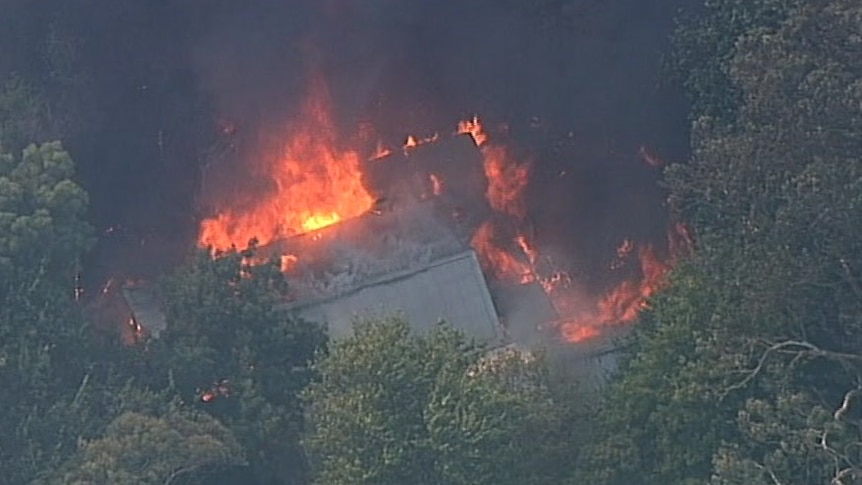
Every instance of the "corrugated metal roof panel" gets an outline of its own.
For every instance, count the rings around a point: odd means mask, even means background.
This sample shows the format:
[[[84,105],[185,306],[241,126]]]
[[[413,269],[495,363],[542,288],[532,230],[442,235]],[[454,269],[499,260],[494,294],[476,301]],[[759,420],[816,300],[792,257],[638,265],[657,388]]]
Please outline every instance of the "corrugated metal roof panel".
[[[127,285],[122,288],[122,294],[128,305],[132,311],[133,316],[137,322],[156,338],[166,327],[166,318],[156,295],[156,291],[153,286],[145,284],[138,284],[136,285]]]
[[[387,316],[398,313],[405,316],[413,328],[421,332],[427,331],[442,319],[465,332],[468,336],[484,342],[497,343],[501,338],[497,314],[476,256],[472,249],[458,254],[438,260],[414,269],[391,274],[326,299],[309,302],[302,302],[286,307],[305,319],[326,323],[332,336],[337,339],[352,335],[352,325],[357,319]]]

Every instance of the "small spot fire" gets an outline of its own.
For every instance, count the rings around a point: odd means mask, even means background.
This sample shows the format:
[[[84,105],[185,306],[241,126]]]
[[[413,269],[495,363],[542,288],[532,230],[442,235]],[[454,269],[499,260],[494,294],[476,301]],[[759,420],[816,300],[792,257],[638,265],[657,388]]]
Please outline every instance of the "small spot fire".
[[[198,243],[215,251],[244,247],[254,238],[264,247],[279,247],[280,242],[305,234],[304,247],[270,255],[280,258],[283,270],[290,274],[313,257],[308,245],[324,236],[318,231],[365,214],[379,214],[384,210],[398,210],[411,202],[432,198],[444,200],[453,225],[470,228],[469,243],[478,255],[487,280],[492,284],[540,285],[558,316],[545,324],[568,342],[581,342],[601,335],[606,328],[634,321],[651,296],[662,287],[666,273],[690,245],[684,227],[673,225],[665,249],[629,240],[621,241],[617,259],[610,264],[610,271],[628,270],[624,281],[597,295],[582,289],[574,278],[536,245],[530,221],[526,193],[533,164],[516,156],[512,148],[493,139],[477,116],[459,123],[452,137],[407,135],[405,144],[397,150],[378,142],[373,152],[361,157],[359,150],[343,148],[332,122],[326,84],[317,76],[300,117],[288,128],[281,152],[269,160],[250,164],[256,175],[268,179],[273,190],[243,193],[238,197],[226,197],[219,201],[213,215],[201,222]],[[481,170],[478,176],[468,162],[472,155],[451,155],[462,150],[449,142],[467,135],[480,154]],[[644,149],[640,154],[650,166],[662,165],[659,159]]]
[[[157,290],[151,283],[133,280],[120,281],[111,277],[96,295],[89,299],[82,300],[88,313],[99,330],[109,335],[118,334],[120,340],[126,345],[134,345],[151,336],[156,338],[166,327],[166,319],[163,313]]]
[[[197,389],[196,394],[200,395],[200,401],[206,403],[211,402],[218,398],[226,398],[230,397],[231,393],[230,383],[228,379],[223,378],[216,381],[209,389]]]

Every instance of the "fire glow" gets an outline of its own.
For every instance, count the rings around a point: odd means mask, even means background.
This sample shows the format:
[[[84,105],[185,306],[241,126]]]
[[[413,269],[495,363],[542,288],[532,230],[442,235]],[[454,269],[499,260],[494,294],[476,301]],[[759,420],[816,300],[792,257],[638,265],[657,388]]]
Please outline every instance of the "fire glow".
[[[557,324],[562,336],[570,342],[577,342],[600,336],[606,327],[634,322],[638,317],[641,311],[647,308],[649,299],[662,289],[666,282],[667,273],[672,269],[673,263],[688,247],[687,233],[675,231],[682,226],[674,226],[667,236],[681,245],[669,247],[679,247],[679,253],[672,252],[667,260],[660,259],[656,250],[650,245],[641,246],[635,253],[631,241],[624,241],[620,255],[611,268],[618,269],[633,259],[639,264],[639,277],[625,280],[601,296],[595,303],[586,310],[577,307],[578,298],[574,297],[566,280],[562,282],[550,282],[545,288],[560,315],[564,316]]]
[[[617,251],[617,257],[610,269],[620,269],[635,254],[640,267],[640,276],[624,281],[585,307],[583,299],[571,288],[571,278],[565,273],[551,267],[550,274],[544,275],[538,268],[541,257],[525,230],[529,225],[526,215],[525,191],[529,178],[529,165],[514,159],[504,147],[490,145],[489,138],[478,117],[459,123],[458,133],[469,133],[482,152],[488,185],[486,196],[491,207],[504,218],[496,224],[488,221],[481,225],[473,236],[472,245],[479,255],[485,269],[497,278],[521,284],[540,283],[561,318],[555,325],[564,339],[570,342],[580,342],[600,336],[605,327],[633,322],[647,305],[648,300],[665,285],[665,278],[675,260],[688,250],[691,243],[684,225],[674,225],[668,234],[670,254],[666,261],[661,259],[651,245],[642,246],[635,252],[636,245],[630,240],[623,241]],[[508,240],[499,233],[512,232],[513,227],[515,234]],[[650,165],[659,166],[657,161]]]
[[[525,193],[529,182],[531,164],[515,157],[511,148],[492,140],[477,116],[458,124],[456,135],[469,134],[482,154],[484,174],[487,180],[486,198],[494,216],[478,225],[470,239],[486,274],[495,280],[515,284],[540,284],[562,319],[553,323],[564,340],[578,342],[600,336],[606,327],[635,321],[651,296],[660,290],[680,248],[685,246],[684,228],[677,226],[671,232],[670,255],[662,259],[652,246],[623,241],[611,266],[612,271],[637,261],[639,268],[637,274],[600,295],[586,298],[574,290],[570,276],[555,267],[549,259],[542,256],[531,236]],[[241,208],[226,208],[201,223],[198,243],[215,251],[246,247],[252,238],[262,245],[284,238],[311,232],[370,211],[376,202],[363,185],[362,160],[378,160],[393,153],[393,149],[378,143],[374,153],[364,158],[356,151],[338,148],[338,138],[330,116],[329,100],[325,84],[317,81],[298,120],[288,128],[282,154],[258,168],[271,183],[272,190],[256,197],[254,202]],[[439,134],[428,137],[408,136],[401,149],[407,151],[439,139]],[[435,196],[446,190],[447,180],[436,174],[429,174],[429,180]],[[301,258],[301,254],[281,255],[282,270],[289,272]],[[650,157],[650,164],[658,166],[659,162]]]
[[[313,231],[362,214],[372,207],[373,199],[363,186],[360,165],[361,158],[357,151],[337,149],[336,133],[331,120],[329,98],[325,83],[319,80],[312,85],[312,92],[304,106],[299,121],[290,126],[282,155],[263,165],[261,172],[272,182],[273,190],[257,199],[251,207],[240,210],[226,209],[201,223],[199,245],[219,251],[246,247],[253,238],[262,246],[278,239]]]

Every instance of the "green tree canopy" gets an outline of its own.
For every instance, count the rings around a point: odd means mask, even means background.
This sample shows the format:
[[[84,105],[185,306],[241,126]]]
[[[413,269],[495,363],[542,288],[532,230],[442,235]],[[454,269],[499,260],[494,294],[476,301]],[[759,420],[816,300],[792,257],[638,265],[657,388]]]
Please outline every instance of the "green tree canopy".
[[[551,397],[542,363],[533,356],[509,349],[490,354],[484,347],[468,342],[462,334],[442,325],[426,336],[413,336],[403,318],[358,323],[352,338],[334,343],[329,354],[315,366],[321,377],[306,391],[311,425],[306,443],[314,465],[316,483],[367,484],[399,483],[430,484],[501,484],[558,483],[563,475],[561,442],[566,441],[562,407]]]
[[[658,298],[646,325],[636,330],[636,352],[614,385],[598,417],[596,442],[583,457],[582,478],[592,483],[678,483],[755,484],[860,483],[862,431],[857,402],[862,374],[862,295],[859,270],[862,266],[862,55],[862,4],[849,0],[808,0],[768,25],[761,23],[735,38],[732,54],[719,62],[741,103],[729,123],[716,116],[702,116],[695,121],[692,161],[668,168],[667,178],[674,204],[694,226],[699,248],[694,259],[677,271],[666,294]],[[734,17],[734,6],[727,5],[720,15]]]
[[[0,152],[0,380],[2,413],[0,417],[0,466],[7,481],[17,483],[27,480],[73,451],[79,433],[86,424],[79,421],[63,421],[72,414],[78,391],[85,377],[89,359],[88,331],[73,302],[75,275],[81,255],[90,246],[92,230],[84,220],[87,207],[87,194],[73,181],[74,167],[72,160],[57,142],[27,147],[19,157]]]
[[[294,483],[301,480],[305,472],[304,458],[298,442],[303,423],[302,405],[298,395],[312,378],[310,363],[317,354],[325,350],[326,335],[321,325],[296,319],[276,307],[287,288],[277,264],[252,264],[253,252],[230,252],[213,257],[206,251],[201,251],[165,281],[163,287],[166,303],[167,329],[153,345],[157,363],[185,403],[210,413],[230,428],[245,449],[249,462],[261,483]]]
[[[101,437],[82,444],[80,451],[53,477],[45,482],[61,484],[126,483],[160,485],[202,483],[208,472],[219,467],[244,464],[241,447],[225,427],[205,413],[184,413],[175,409],[164,416],[158,417],[132,412],[125,412],[112,421]]]
[[[742,100],[738,86],[731,80],[727,69],[729,60],[736,54],[738,39],[755,28],[774,28],[805,0],[705,0],[702,4],[694,6],[683,15],[674,36],[674,46],[669,65],[671,75],[682,82],[690,99],[693,119],[708,116],[727,124],[733,123]]]
[[[0,271],[36,271],[55,278],[72,278],[82,253],[92,244],[92,230],[85,221],[88,199],[85,191],[73,181],[74,164],[68,154],[58,142],[27,146],[19,158],[7,153],[0,153]]]

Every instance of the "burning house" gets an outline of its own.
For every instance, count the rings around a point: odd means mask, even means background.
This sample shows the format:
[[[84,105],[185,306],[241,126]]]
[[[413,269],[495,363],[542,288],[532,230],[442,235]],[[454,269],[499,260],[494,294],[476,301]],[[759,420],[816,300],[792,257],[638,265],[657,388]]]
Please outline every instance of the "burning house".
[[[201,222],[198,245],[220,251],[244,246],[254,238],[263,257],[280,259],[294,293],[284,307],[311,319],[326,321],[335,336],[347,334],[354,319],[402,311],[420,329],[443,319],[471,335],[490,342],[585,341],[607,333],[609,328],[634,320],[673,262],[672,250],[662,254],[653,247],[623,240],[612,268],[631,268],[629,278],[598,294],[583,291],[560,265],[537,248],[527,210],[525,193],[532,165],[516,156],[507,145],[491,139],[478,117],[463,121],[452,132],[422,137],[408,136],[401,147],[387,147],[378,141],[372,155],[354,147],[368,146],[368,135],[344,138],[333,124],[327,86],[321,77],[312,77],[311,91],[298,115],[270,148],[240,158],[253,187],[237,190],[232,180],[230,193],[216,190],[208,205],[212,215]],[[682,233],[672,232],[669,249]]]
[[[627,240],[620,242],[616,260],[608,263],[610,271],[626,270],[623,277],[608,288],[584,288],[566,267],[538,246],[528,212],[526,192],[533,166],[500,140],[493,139],[477,116],[461,122],[450,131],[422,137],[408,136],[400,147],[387,146],[367,133],[347,138],[334,127],[325,81],[316,76],[304,105],[286,128],[269,139],[236,140],[237,130],[222,130],[232,149],[223,153],[244,170],[240,181],[232,171],[226,178],[205,172],[201,203],[209,216],[200,221],[196,245],[216,251],[245,247],[256,239],[259,258],[280,260],[291,291],[282,308],[304,318],[325,323],[336,339],[349,334],[356,319],[402,313],[419,332],[443,320],[474,338],[492,344],[578,344],[590,354],[607,355],[607,337],[623,324],[634,321],[650,296],[659,288],[679,249],[687,243],[683,229],[674,225],[666,249]],[[140,291],[122,292],[126,314],[154,335],[165,326],[153,300]],[[255,145],[250,152],[241,147]]]
[[[283,307],[306,319],[326,323],[333,337],[349,335],[354,319],[402,313],[417,330],[426,330],[440,321],[446,321],[477,340],[497,345],[508,341],[513,327],[522,333],[555,319],[556,314],[546,295],[535,285],[489,285],[478,256],[471,245],[474,231],[493,213],[484,196],[487,190],[482,156],[471,136],[463,134],[440,140],[408,143],[404,148],[367,161],[362,165],[362,184],[376,200],[363,214],[311,231],[272,241],[259,249],[262,257],[279,257],[291,284],[291,301]],[[535,311],[521,314],[505,304],[514,297],[523,303],[529,301]]]

